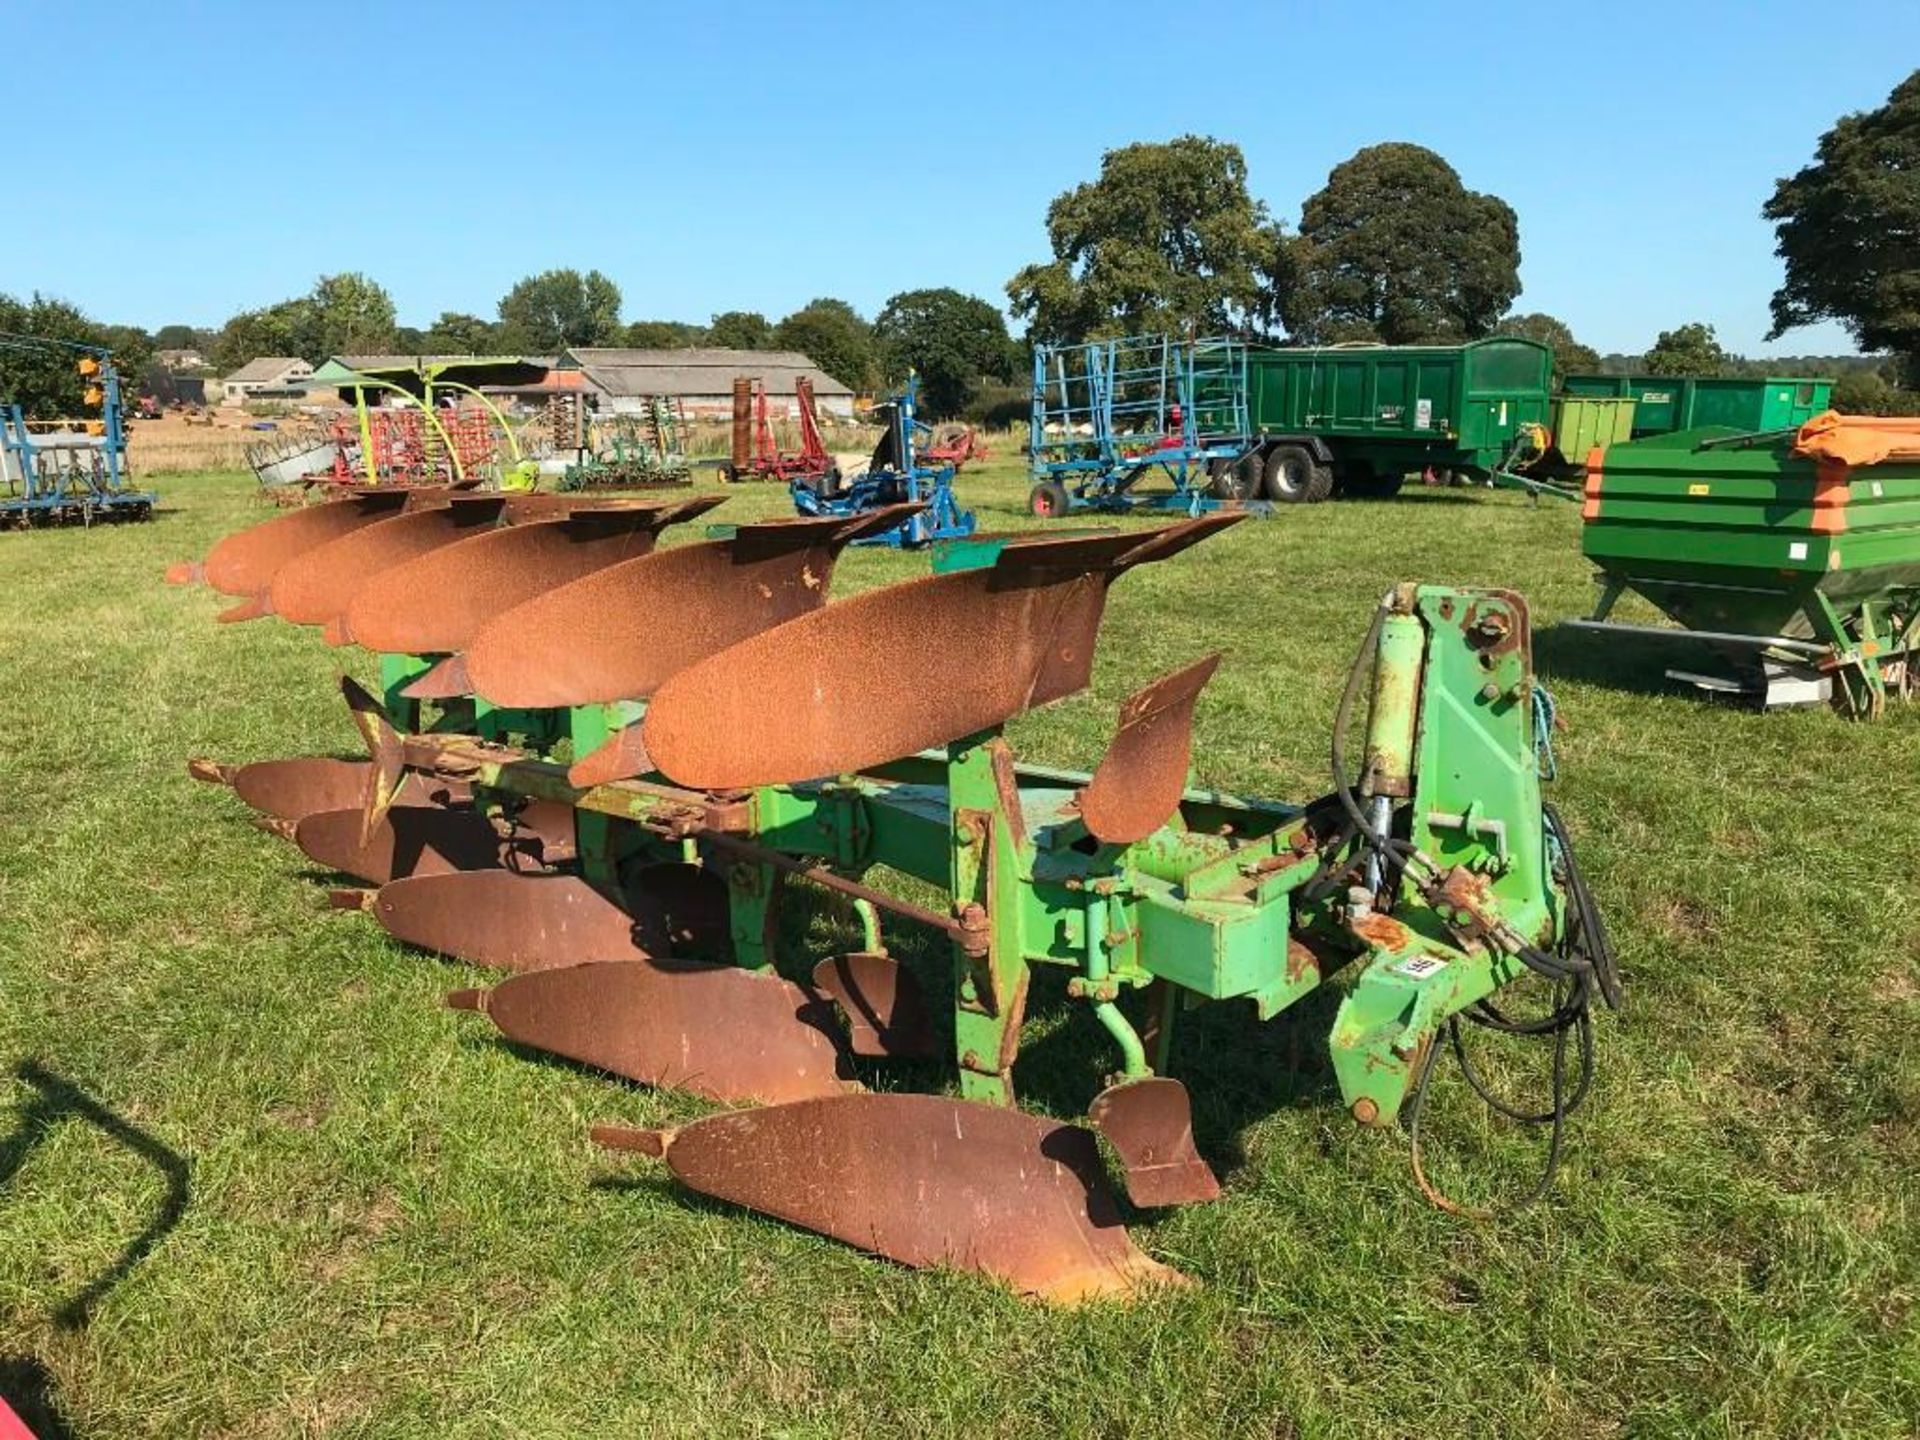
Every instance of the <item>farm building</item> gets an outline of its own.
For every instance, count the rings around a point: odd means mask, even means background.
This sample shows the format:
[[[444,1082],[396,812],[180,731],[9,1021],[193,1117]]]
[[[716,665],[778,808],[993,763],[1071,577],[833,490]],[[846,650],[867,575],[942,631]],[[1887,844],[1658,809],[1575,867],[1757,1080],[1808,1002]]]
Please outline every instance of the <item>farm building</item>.
[[[313,367],[303,359],[291,357],[259,357],[249,362],[219,382],[222,396],[227,403],[242,403],[250,399],[285,398],[297,395],[302,381],[313,372]]]
[[[691,418],[722,418],[730,415],[735,377],[745,376],[764,384],[773,418],[790,418],[796,377],[811,380],[819,413],[851,419],[854,400],[852,389],[819,369],[807,356],[798,352],[695,348],[656,350],[577,348],[564,351],[555,363],[551,388],[583,388],[602,413],[638,413],[650,395],[678,400]],[[575,374],[583,378],[577,382],[564,378]]]

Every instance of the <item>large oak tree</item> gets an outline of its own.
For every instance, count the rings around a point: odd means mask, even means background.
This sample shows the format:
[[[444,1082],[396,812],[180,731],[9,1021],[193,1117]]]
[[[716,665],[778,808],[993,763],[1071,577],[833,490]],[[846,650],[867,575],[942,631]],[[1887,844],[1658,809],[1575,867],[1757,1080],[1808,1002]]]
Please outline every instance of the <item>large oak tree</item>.
[[[1843,116],[1819,141],[1814,163],[1778,183],[1762,214],[1776,225],[1777,252],[1785,263],[1785,280],[1772,298],[1772,339],[1798,326],[1829,319],[1841,321],[1865,351],[1893,351],[1904,363],[1908,384],[1920,386],[1920,70],[1902,82],[1880,109]]]
[[[1023,268],[1007,286],[1013,314],[1029,321],[1031,338],[1058,344],[1100,335],[1154,332],[1216,333],[1259,328],[1268,317],[1280,236],[1265,207],[1248,193],[1246,161],[1237,145],[1190,134],[1168,142],[1133,144],[1105,154],[1098,178],[1061,194],[1049,206],[1046,223],[1053,259]]]
[[[1280,295],[1281,315],[1294,339],[1315,343],[1355,338],[1400,343],[1467,340],[1489,334],[1519,292],[1520,255],[1516,214],[1501,198],[1468,190],[1450,164],[1433,151],[1409,143],[1386,143],[1363,149],[1331,171],[1326,186],[1306,201],[1298,235],[1288,242],[1289,272]]]

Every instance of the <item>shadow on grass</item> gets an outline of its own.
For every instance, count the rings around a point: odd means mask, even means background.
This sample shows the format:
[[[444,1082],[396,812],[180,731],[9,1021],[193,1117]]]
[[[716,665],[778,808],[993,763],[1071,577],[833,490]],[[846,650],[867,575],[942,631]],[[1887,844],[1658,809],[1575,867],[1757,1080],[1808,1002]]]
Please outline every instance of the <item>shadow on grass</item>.
[[[1549,681],[1561,679],[1645,695],[1667,696],[1686,692],[1686,687],[1666,676],[1669,666],[1711,671],[1724,668],[1708,646],[1676,629],[1673,642],[1652,636],[1619,636],[1558,624],[1534,631],[1532,641],[1536,671]]]
[[[36,1440],[74,1440],[75,1433],[65,1418],[55,1396],[51,1373],[38,1359],[28,1355],[0,1354],[0,1398],[31,1431]]]
[[[59,1327],[71,1329],[84,1327],[98,1303],[160,1243],[182,1218],[190,1198],[189,1168],[185,1158],[105,1106],[84,1090],[33,1059],[16,1065],[15,1076],[36,1093],[19,1114],[13,1132],[0,1141],[0,1187],[7,1186],[57,1124],[73,1119],[88,1124],[159,1171],[166,1181],[166,1192],[155,1218],[125,1246],[117,1259],[93,1281],[57,1309],[53,1318]]]

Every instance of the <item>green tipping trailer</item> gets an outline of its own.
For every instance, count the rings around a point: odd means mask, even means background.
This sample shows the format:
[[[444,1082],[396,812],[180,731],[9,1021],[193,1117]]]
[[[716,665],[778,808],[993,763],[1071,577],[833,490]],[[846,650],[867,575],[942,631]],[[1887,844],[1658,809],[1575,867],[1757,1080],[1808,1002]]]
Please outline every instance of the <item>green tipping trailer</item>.
[[[1722,673],[1667,672],[1708,689],[1751,696],[1767,706],[1832,700],[1857,716],[1877,715],[1888,697],[1909,691],[1913,653],[1920,644],[1920,458],[1901,458],[1850,469],[1798,453],[1792,434],[1757,435],[1726,427],[1708,427],[1612,446],[1585,481],[1583,553],[1598,566],[1603,592],[1594,616],[1576,627],[1641,637],[1687,638],[1720,655]],[[1629,590],[1638,593],[1686,629],[1622,624],[1608,618],[1617,600]]]
[[[1321,348],[1249,347],[1247,360],[1249,415],[1264,493],[1273,500],[1319,500],[1333,492],[1383,497],[1395,493],[1408,473],[1429,470],[1481,480],[1501,470],[1545,432],[1550,416],[1551,354],[1546,346],[1522,338],[1498,337],[1457,345],[1415,346],[1356,345]]]
[[[1830,408],[1832,380],[1791,377],[1745,378],[1670,376],[1569,375],[1562,384],[1567,396],[1628,398],[1635,402],[1633,435],[1634,439],[1719,425],[1748,433],[1793,429]]]

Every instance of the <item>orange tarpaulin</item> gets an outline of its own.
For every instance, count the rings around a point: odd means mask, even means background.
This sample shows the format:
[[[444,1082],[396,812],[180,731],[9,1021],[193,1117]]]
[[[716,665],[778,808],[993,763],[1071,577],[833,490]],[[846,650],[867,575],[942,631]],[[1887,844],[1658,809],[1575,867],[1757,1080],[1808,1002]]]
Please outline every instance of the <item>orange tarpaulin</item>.
[[[1827,464],[1855,467],[1877,464],[1890,459],[1920,460],[1920,417],[1852,416],[1829,410],[1804,423],[1796,436],[1794,453]]]

